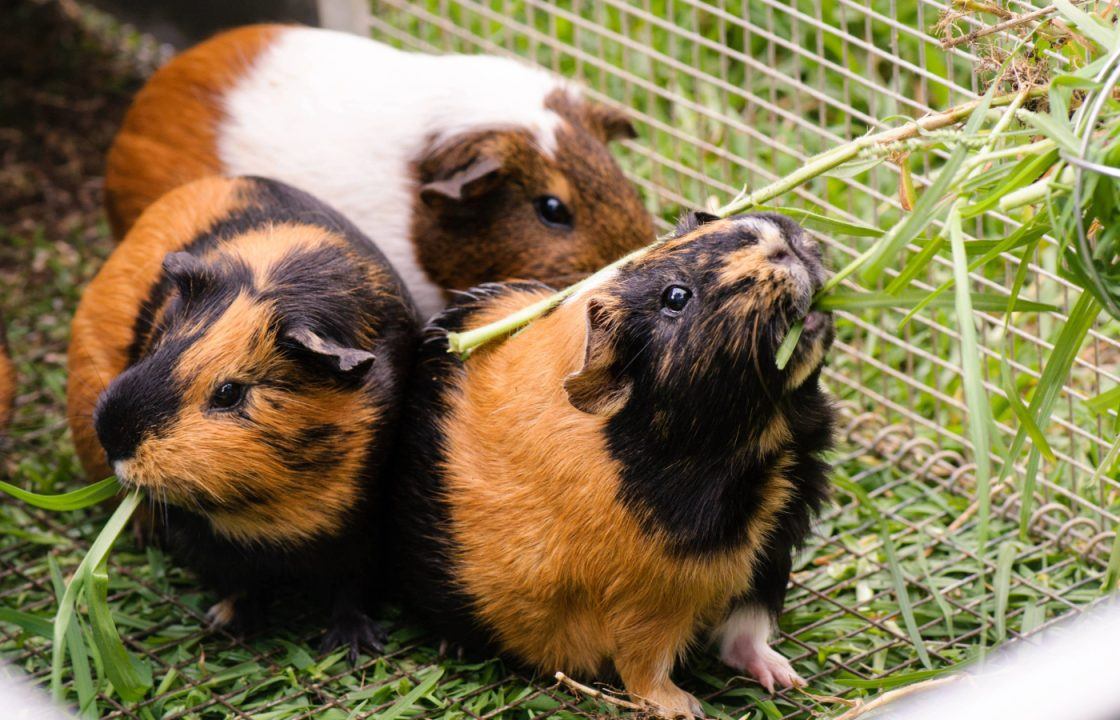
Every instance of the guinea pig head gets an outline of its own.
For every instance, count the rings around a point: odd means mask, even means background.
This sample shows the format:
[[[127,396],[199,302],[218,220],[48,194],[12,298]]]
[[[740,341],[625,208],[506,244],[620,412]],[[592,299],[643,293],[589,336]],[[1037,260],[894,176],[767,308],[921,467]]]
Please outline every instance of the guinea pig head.
[[[379,384],[375,333],[344,300],[334,303],[330,292],[308,293],[309,284],[350,288],[350,296],[376,292],[356,283],[341,256],[332,259],[330,247],[309,255],[293,251],[260,270],[231,253],[200,257],[186,253],[173,253],[164,260],[164,303],[153,311],[151,341],[137,360],[102,393],[94,413],[94,426],[110,465],[123,485],[145,489],[152,498],[207,516],[215,530],[236,540],[298,542],[335,529],[359,499],[372,437],[383,420],[376,394]]]
[[[778,214],[743,215],[722,220],[702,213],[692,213],[682,222],[675,237],[617,270],[600,285],[586,291],[586,343],[583,367],[566,379],[565,387],[572,405],[585,412],[630,418],[667,435],[750,434],[751,428],[763,428],[781,402],[817,374],[833,335],[830,315],[810,310],[813,295],[826,278],[819,249],[797,224]],[[804,317],[806,325],[794,355],[784,369],[776,368],[776,351],[792,323]]]
[[[423,238],[418,244],[419,259],[427,274],[442,288],[465,289],[484,282],[506,279],[539,279],[562,285],[586,275],[632,250],[650,243],[655,235],[652,220],[636,191],[606,147],[611,140],[636,135],[625,115],[606,107],[589,104],[563,90],[556,90],[547,101],[550,126],[532,129],[510,128],[469,131],[434,142],[432,151],[417,164],[419,191],[413,221],[412,237]]]

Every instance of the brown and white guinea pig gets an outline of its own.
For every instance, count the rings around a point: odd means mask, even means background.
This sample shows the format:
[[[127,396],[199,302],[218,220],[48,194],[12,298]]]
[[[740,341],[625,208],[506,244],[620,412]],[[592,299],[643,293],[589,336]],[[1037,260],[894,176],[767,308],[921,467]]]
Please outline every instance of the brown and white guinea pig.
[[[773,620],[782,608],[793,548],[803,541],[828,488],[822,454],[832,443],[833,405],[819,383],[820,368],[833,335],[830,316],[808,309],[824,277],[819,250],[795,223],[779,215],[746,215],[724,220],[693,213],[679,228],[678,235],[571,298],[521,332],[477,351],[463,363],[447,353],[445,334],[492,321],[547,296],[550,289],[535,283],[488,284],[475,289],[429,324],[413,380],[393,497],[399,560],[396,585],[436,629],[468,645],[482,644],[546,672],[597,673],[612,664],[629,692],[668,715],[698,713],[699,703],[669,679],[675,663],[704,628],[722,627],[748,667],[756,660],[796,678],[787,661],[767,646]],[[774,353],[791,322],[807,315],[804,333],[789,365],[778,371]]]
[[[208,174],[257,175],[275,178],[311,193],[340,211],[376,242],[402,276],[425,318],[445,306],[446,291],[502,279],[545,279],[560,282],[589,273],[653,239],[652,219],[605,145],[614,138],[635,136],[633,127],[621,112],[583,100],[578,88],[538,69],[499,57],[407,53],[359,36],[297,26],[257,25],[229,31],[188,50],[157,72],[138,95],[109,154],[106,175],[107,207],[116,235],[122,236],[146,205],[177,184]]]
[[[8,350],[4,321],[0,318],[0,452],[3,452],[4,437],[8,429],[13,414],[16,389],[16,382],[15,369]]]
[[[399,277],[367,238],[337,212],[303,192],[269,179],[209,177],[180,187],[147,208],[84,293],[73,323],[69,359],[68,414],[78,452],[88,474],[96,479],[114,473],[125,487],[144,489],[160,513],[162,539],[223,598],[210,612],[213,623],[254,623],[253,610],[279,586],[301,588],[329,603],[331,617],[325,645],[378,648],[377,629],[361,609],[371,588],[377,531],[367,526],[388,446],[393,441],[405,381],[418,336],[413,305]]]

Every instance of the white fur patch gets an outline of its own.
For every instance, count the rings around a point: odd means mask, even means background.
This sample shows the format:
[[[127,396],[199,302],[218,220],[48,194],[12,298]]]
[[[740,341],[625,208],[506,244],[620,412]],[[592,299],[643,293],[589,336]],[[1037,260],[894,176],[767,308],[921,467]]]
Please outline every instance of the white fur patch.
[[[733,664],[727,661],[733,650],[733,646],[737,640],[748,639],[749,644],[759,647],[767,646],[773,629],[770,615],[762,607],[755,605],[739,606],[732,611],[724,621],[713,632],[714,639],[719,643],[721,656],[726,664]]]
[[[437,56],[404,52],[359,36],[307,28],[287,28],[261,55],[250,72],[226,95],[223,109],[226,116],[218,135],[218,154],[227,174],[267,176],[306,190],[344,214],[377,244],[403,278],[426,319],[446,305],[442,293],[421,268],[409,236],[415,187],[409,166],[434,142],[443,142],[463,132],[510,127],[528,128],[544,152],[553,153],[561,117],[544,107],[545,98],[557,88],[576,91],[546,72],[510,60],[488,56]]]

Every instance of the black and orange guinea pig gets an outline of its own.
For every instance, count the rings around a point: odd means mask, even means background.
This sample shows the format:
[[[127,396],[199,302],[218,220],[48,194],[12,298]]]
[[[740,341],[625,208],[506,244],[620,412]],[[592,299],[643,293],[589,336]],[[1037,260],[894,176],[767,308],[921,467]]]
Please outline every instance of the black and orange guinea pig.
[[[109,153],[106,174],[106,206],[116,235],[121,238],[145,206],[180,183],[210,174],[267,176],[291,184],[332,205],[376,241],[406,283],[425,319],[445,305],[448,291],[503,279],[563,279],[584,275],[653,240],[653,221],[606,146],[612,140],[636,135],[625,113],[586,100],[578,87],[539,69],[503,57],[408,53],[356,35],[298,26],[256,25],[225,32],[181,54],[153,75],[137,96]]]
[[[115,475],[125,487],[143,489],[157,507],[162,540],[222,598],[209,613],[214,624],[254,623],[255,610],[280,587],[303,589],[329,607],[330,619],[325,645],[378,648],[378,632],[363,610],[375,569],[377,532],[367,526],[370,509],[378,500],[378,482],[398,421],[404,383],[418,337],[414,307],[400,279],[368,239],[340,215],[304,192],[267,179],[212,177],[181,186],[146,209],[84,293],[73,323],[69,359],[68,412],[76,446],[89,477]]]
[[[478,349],[465,363],[446,353],[446,334],[499,319],[548,295],[550,289],[531,282],[479,286],[429,324],[413,380],[393,495],[399,563],[397,585],[432,627],[467,646],[483,645],[545,672],[596,674],[614,669],[630,694],[667,715],[693,715],[701,706],[669,678],[676,662],[704,629],[721,631],[735,661],[795,677],[789,663],[767,645],[774,618],[782,609],[794,548],[806,538],[812,518],[827,494],[827,465],[821,456],[832,444],[833,404],[819,383],[820,368],[833,335],[830,316],[809,309],[824,276],[819,250],[795,223],[779,215],[746,215],[723,220],[695,213],[683,221],[676,236],[570,298],[518,334]],[[804,334],[784,371],[776,367],[775,352],[792,321],[806,317]]]
[[[8,429],[12,416],[16,391],[16,382],[15,369],[10,356],[7,343],[4,322],[0,318],[0,452],[3,452],[3,439]]]

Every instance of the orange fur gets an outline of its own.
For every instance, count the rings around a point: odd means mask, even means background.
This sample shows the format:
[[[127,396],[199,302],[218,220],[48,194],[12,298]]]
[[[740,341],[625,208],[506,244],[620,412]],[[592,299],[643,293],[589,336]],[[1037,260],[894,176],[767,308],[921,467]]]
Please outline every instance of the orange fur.
[[[77,452],[89,479],[98,480],[111,474],[93,427],[92,416],[98,398],[112,380],[126,368],[136,318],[153,285],[160,277],[164,256],[183,248],[199,233],[219,218],[239,207],[238,181],[214,178],[193,184],[165,198],[138,219],[134,228],[114,252],[85,291],[72,323],[68,360],[68,416]]]
[[[750,523],[745,543],[733,550],[704,556],[673,555],[665,538],[652,538],[618,499],[619,470],[605,445],[602,429],[607,418],[574,410],[564,390],[564,380],[582,366],[588,297],[577,297],[506,341],[479,350],[469,361],[461,383],[450,396],[450,410],[443,427],[446,434],[446,500],[450,503],[457,578],[476,603],[475,611],[495,633],[504,649],[548,672],[597,673],[605,661],[612,661],[629,692],[672,712],[689,713],[689,696],[671,682],[670,670],[701,627],[719,620],[734,595],[744,592],[757,552],[791,493],[780,461],[770,476],[765,505]],[[485,323],[539,299],[544,293],[523,292],[498,299],[471,323]]]
[[[216,149],[217,128],[223,117],[220,98],[251,66],[255,59],[270,43],[281,26],[255,24],[224,33],[185,52],[156,73],[137,95],[108,154],[105,180],[107,209],[114,236],[123,238],[146,207],[170,190],[189,181],[222,172]]]

